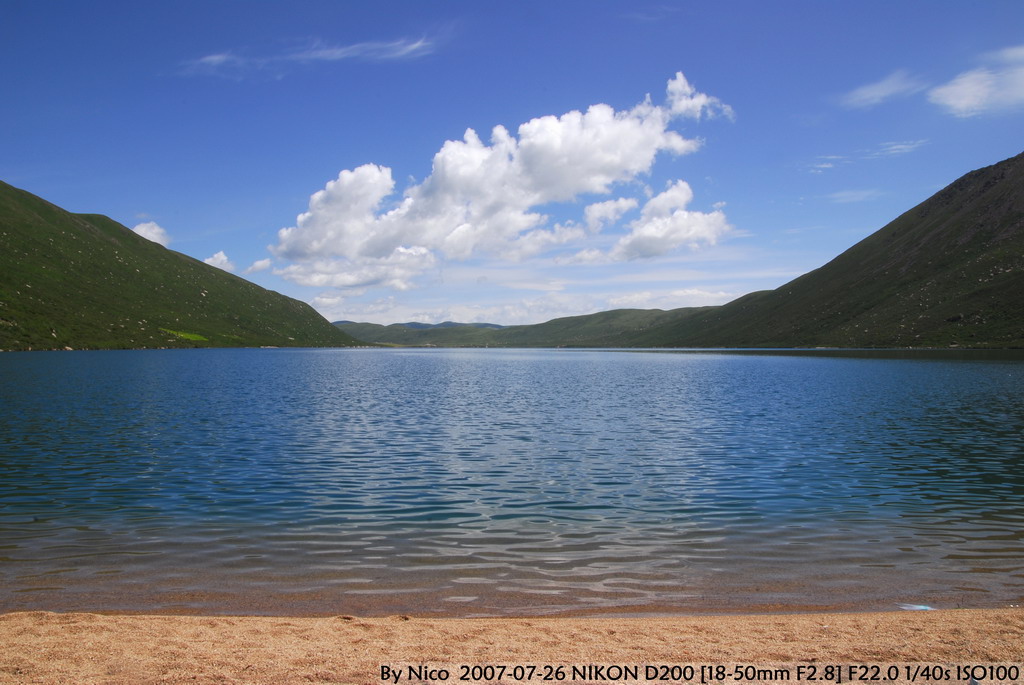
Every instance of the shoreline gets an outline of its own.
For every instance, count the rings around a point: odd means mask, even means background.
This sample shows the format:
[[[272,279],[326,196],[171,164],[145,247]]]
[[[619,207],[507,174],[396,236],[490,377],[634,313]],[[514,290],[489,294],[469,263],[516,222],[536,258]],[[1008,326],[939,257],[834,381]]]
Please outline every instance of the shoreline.
[[[612,672],[605,667],[639,665],[640,679],[621,678],[619,682],[664,682],[660,678],[644,679],[644,666],[696,666],[742,667],[728,682],[761,682],[786,680],[823,680],[825,667],[876,666],[906,683],[914,679],[906,664],[948,667],[951,681],[968,666],[1000,664],[1024,670],[1024,612],[1021,608],[883,612],[713,615],[630,618],[617,617],[421,618],[404,615],[375,618],[356,617],[218,616],[21,612],[0,614],[0,683],[106,682],[216,682],[287,683],[292,682],[381,683],[384,665],[403,682],[497,682],[497,671],[467,670],[474,666],[506,667],[504,682],[526,682],[527,668],[563,668],[561,682],[604,682]],[[989,669],[981,682],[1014,682]],[[433,669],[434,678],[413,678],[421,666]],[[538,669],[530,680],[544,682]]]
[[[1019,593],[971,598],[966,591],[939,591],[923,578],[913,578],[914,593],[883,589],[858,576],[830,576],[829,583],[803,587],[795,580],[762,580],[758,585],[719,578],[723,586],[710,591],[702,586],[687,588],[674,598],[666,587],[646,588],[651,597],[629,596],[622,598],[594,593],[581,598],[581,592],[532,592],[526,588],[504,588],[498,593],[485,588],[440,582],[422,586],[378,584],[377,592],[353,590],[342,592],[330,587],[304,589],[267,587],[248,579],[232,589],[221,583],[189,588],[147,584],[136,578],[118,585],[90,583],[66,583],[64,587],[12,589],[0,595],[0,615],[21,612],[94,613],[105,615],[220,616],[286,616],[296,618],[327,618],[341,614],[378,618],[404,614],[426,619],[639,618],[806,614],[854,614],[900,612],[904,606],[923,606],[935,610],[978,610],[1014,608],[1022,604]],[[876,591],[873,597],[864,596],[869,585]]]

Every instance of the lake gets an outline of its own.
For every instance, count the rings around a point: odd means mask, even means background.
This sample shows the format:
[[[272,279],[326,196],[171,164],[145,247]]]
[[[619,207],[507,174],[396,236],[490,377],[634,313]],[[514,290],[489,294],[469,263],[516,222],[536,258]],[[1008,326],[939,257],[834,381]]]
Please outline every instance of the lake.
[[[1024,604],[1024,361],[995,355],[904,353],[745,353],[600,350],[242,349],[0,353],[0,611],[35,609],[188,613],[498,616],[502,615],[722,613],[744,611],[889,610],[903,603],[944,608]]]

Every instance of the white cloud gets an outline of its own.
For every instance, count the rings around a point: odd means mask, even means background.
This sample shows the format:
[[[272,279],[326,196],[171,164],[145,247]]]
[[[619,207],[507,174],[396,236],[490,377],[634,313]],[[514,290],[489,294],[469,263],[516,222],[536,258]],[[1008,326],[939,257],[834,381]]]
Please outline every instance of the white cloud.
[[[235,266],[226,255],[224,251],[218,251],[218,252],[204,260],[205,263],[229,272],[233,272],[235,270]]]
[[[271,266],[272,260],[268,258],[259,260],[252,263],[244,272],[247,274],[260,272],[268,270]]]
[[[874,151],[867,155],[868,158],[891,157],[906,154],[914,151],[927,143],[927,139],[918,139],[920,140],[900,141],[892,141],[883,143]]]
[[[995,73],[988,69],[983,68],[965,72],[961,74],[948,83],[933,89],[929,92],[929,101],[944,107],[956,116],[961,117],[970,117],[981,113],[991,107],[997,86]]]
[[[694,90],[680,72],[668,82],[666,105],[655,106],[649,97],[631,109],[618,112],[604,103],[556,116],[537,117],[519,126],[515,135],[500,125],[494,128],[487,144],[470,128],[460,140],[447,140],[434,156],[431,174],[421,183],[412,185],[397,199],[391,168],[370,164],[344,171],[311,197],[308,210],[297,217],[295,226],[280,229],[274,255],[294,263],[274,273],[301,284],[343,288],[382,286],[400,289],[412,287],[417,275],[445,260],[463,261],[484,255],[513,260],[541,254],[553,248],[578,243],[640,204],[634,197],[587,204],[581,222],[571,220],[550,226],[544,205],[577,200],[584,196],[604,195],[649,173],[659,152],[680,155],[696,151],[701,144],[668,128],[674,118],[731,115],[728,105]],[[662,253],[684,243],[710,243],[727,228],[721,211],[706,215],[682,210],[693,194],[684,182],[652,199],[632,227],[632,240],[619,251],[623,259]]]
[[[1024,106],[1024,46],[1015,46],[984,55],[989,64],[960,74],[947,83],[931,89],[928,94],[929,101],[944,108],[955,116],[965,118],[983,114],[1017,109]]]
[[[856,156],[849,157],[841,155],[824,155],[817,157],[817,160],[808,166],[810,173],[819,174],[838,167],[852,164],[858,161],[879,159],[893,157],[911,153],[929,142],[926,138],[916,140],[894,141],[883,142],[873,149],[859,151]]]
[[[810,172],[818,174],[823,173],[827,170],[832,169],[839,165],[843,165],[848,163],[846,157],[838,155],[822,155],[817,158],[818,161],[812,163],[809,167]]]
[[[346,303],[346,298],[340,295],[334,294],[325,294],[312,298],[310,304],[317,310],[323,312],[345,312],[342,308]],[[333,318],[336,320],[340,317],[346,314],[340,313]],[[329,314],[324,314],[330,318]]]
[[[667,89],[669,107],[673,114],[699,119],[704,115],[711,117],[722,115],[731,120],[735,119],[735,113],[730,106],[721,102],[718,98],[696,91],[681,72],[677,72],[674,78],[669,81]]]
[[[298,216],[296,226],[278,231],[279,244],[274,251],[284,258],[301,260],[322,257],[343,257],[354,258],[360,256],[378,258],[386,255],[388,250],[379,251],[373,243],[380,240],[387,218],[378,219],[377,211],[385,197],[392,193],[394,186],[390,168],[367,164],[352,170],[343,170],[336,179],[327,183],[326,187],[311,196],[308,211]]]
[[[904,70],[898,70],[879,81],[862,86],[847,93],[840,100],[843,105],[850,108],[867,108],[875,106],[894,97],[910,95],[924,90],[927,86],[921,81]]]
[[[292,264],[282,269],[275,269],[273,273],[301,285],[308,286],[353,289],[364,289],[368,287],[386,287],[402,291],[412,289],[414,278],[437,263],[434,255],[425,248],[417,246],[409,248],[400,247],[384,258],[365,258],[356,263],[338,259],[323,259]]]
[[[201,68],[214,69],[219,69],[227,67],[239,67],[244,66],[246,59],[231,53],[230,52],[212,54],[199,58],[194,61],[194,65]]]
[[[721,210],[706,213],[689,211],[685,208],[693,199],[693,191],[685,181],[676,181],[663,192],[651,198],[642,209],[640,218],[630,223],[630,233],[619,241],[610,254],[613,258],[629,260],[663,255],[685,244],[695,248],[701,245],[712,245],[731,228]]]
[[[668,310],[683,307],[706,306],[724,304],[736,298],[738,294],[721,291],[712,291],[696,288],[686,288],[658,292],[646,291],[633,293],[609,299],[608,304],[614,308],[657,309]]]
[[[139,224],[132,228],[132,231],[145,238],[166,247],[170,244],[171,240],[165,229],[154,222],[146,222]]]
[[[355,58],[378,60],[410,59],[431,53],[435,47],[434,42],[426,37],[416,39],[403,39],[386,42],[366,42],[343,46],[331,46],[318,43],[307,49],[281,56],[280,59],[299,62],[320,61],[337,61]]]
[[[1024,45],[1018,45],[991,52],[986,56],[989,60],[1014,64],[1015,63],[1024,63]]]
[[[519,237],[502,256],[507,259],[518,260],[529,258],[542,253],[551,248],[581,240],[585,238],[587,232],[581,227],[571,223],[566,225],[557,224],[552,230],[536,229],[528,232]]]
[[[696,151],[700,145],[698,141],[685,139],[677,133],[667,129],[671,116],[667,110],[644,102],[627,112],[617,112],[606,104],[593,105],[584,113],[573,111],[559,117],[549,116],[534,119],[520,126],[516,171],[526,188],[535,193],[537,203],[571,199],[582,193],[608,193],[612,184],[629,180],[649,171],[658,152],[665,151],[678,155]]]
[[[183,73],[234,78],[241,78],[258,74],[282,75],[288,68],[295,65],[341,61],[356,59],[367,61],[389,61],[419,58],[432,53],[438,44],[435,40],[424,36],[419,38],[406,38],[390,41],[364,42],[338,46],[316,41],[293,51],[257,56],[249,56],[230,51],[214,53],[185,62]]]
[[[617,222],[619,218],[631,209],[635,209],[639,204],[637,198],[620,198],[592,204],[584,208],[584,219],[588,229],[593,232],[599,231],[604,227]]]
[[[585,265],[599,265],[606,264],[614,260],[605,252],[596,248],[586,248],[573,255],[566,257],[559,257],[555,259],[555,263],[561,265],[570,265],[574,264]]]
[[[185,62],[182,66],[181,73],[185,75],[200,75],[236,79],[240,80],[248,76],[264,72],[274,64],[275,60],[262,58],[248,57],[229,51],[213,53]]]
[[[912,95],[927,90],[927,99],[957,117],[966,118],[984,114],[1014,110],[1024,107],[1024,45],[1018,45],[991,52],[980,56],[981,66],[965,71],[943,84],[931,87],[922,80],[903,70],[897,70],[882,80],[859,87],[840,97],[840,103],[849,108],[869,108],[896,97]]]
[[[866,189],[864,190],[848,190],[835,192],[827,196],[831,201],[842,204],[849,203],[854,203],[868,201],[874,199],[882,194],[878,189]]]

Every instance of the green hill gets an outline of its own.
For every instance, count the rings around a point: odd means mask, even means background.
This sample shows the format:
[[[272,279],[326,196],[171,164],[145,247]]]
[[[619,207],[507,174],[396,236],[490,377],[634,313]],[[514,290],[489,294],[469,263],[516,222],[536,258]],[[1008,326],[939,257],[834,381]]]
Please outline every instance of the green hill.
[[[364,340],[403,344],[522,346],[720,347],[1024,347],[1024,154],[989,167],[971,172],[818,269],[771,291],[754,292],[722,306],[668,310],[619,310],[553,320],[542,324],[479,330],[464,327],[446,328],[444,333],[401,326],[375,327],[371,324],[344,324],[339,327]]]
[[[694,316],[685,316],[631,339],[630,343],[680,346],[779,347],[810,346],[855,347],[1024,347],[1024,158],[1024,154],[970,173],[875,232],[825,265],[774,290],[755,293]]]
[[[280,346],[347,346],[359,343],[324,319],[308,305],[260,287],[245,280],[147,240],[105,216],[69,213],[31,194],[0,182],[0,350],[40,349]]]

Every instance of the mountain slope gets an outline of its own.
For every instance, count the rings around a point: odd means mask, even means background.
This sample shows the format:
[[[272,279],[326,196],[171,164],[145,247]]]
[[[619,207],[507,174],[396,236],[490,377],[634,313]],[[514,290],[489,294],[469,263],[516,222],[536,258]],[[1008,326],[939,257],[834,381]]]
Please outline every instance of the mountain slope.
[[[778,347],[807,346],[877,347],[937,346],[1024,347],[1024,158],[1024,153],[998,164],[971,172],[824,265],[772,291],[757,292],[696,316],[685,317],[631,339],[629,343],[683,346]]]
[[[263,288],[145,239],[114,221],[101,215],[69,213],[31,194],[0,182],[0,349],[123,348],[221,346],[345,346],[359,343],[326,321],[308,305]]]

